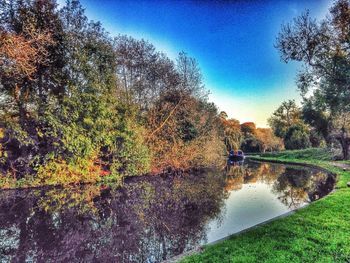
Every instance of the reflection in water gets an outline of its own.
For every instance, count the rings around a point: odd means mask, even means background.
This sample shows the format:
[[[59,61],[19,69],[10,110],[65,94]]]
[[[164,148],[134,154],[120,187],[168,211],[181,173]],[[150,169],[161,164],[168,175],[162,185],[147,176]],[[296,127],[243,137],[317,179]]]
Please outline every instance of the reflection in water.
[[[303,205],[310,200],[318,199],[331,190],[334,184],[334,178],[314,170],[278,164],[248,162],[228,164],[224,173],[211,171],[206,173],[182,176],[152,177],[142,177],[129,179],[122,188],[115,190],[93,186],[75,187],[60,189],[45,189],[26,191],[0,191],[0,262],[23,262],[27,261],[46,262],[157,262],[181,253],[201,244],[213,241]]]

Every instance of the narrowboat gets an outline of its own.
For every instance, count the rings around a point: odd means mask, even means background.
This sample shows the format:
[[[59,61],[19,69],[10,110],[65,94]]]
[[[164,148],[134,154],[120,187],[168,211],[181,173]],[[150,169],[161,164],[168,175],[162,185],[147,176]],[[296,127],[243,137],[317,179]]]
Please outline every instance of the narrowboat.
[[[245,157],[243,151],[239,150],[236,151],[232,150],[229,153],[229,159],[232,160],[238,160],[236,161],[243,160]]]

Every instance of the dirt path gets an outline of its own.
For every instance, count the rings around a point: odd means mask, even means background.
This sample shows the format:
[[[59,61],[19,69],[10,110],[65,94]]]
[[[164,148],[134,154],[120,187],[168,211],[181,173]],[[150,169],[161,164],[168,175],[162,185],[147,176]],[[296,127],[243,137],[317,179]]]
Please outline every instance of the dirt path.
[[[346,170],[350,170],[350,166],[349,164],[341,163],[333,161],[333,162],[330,163],[335,166]]]

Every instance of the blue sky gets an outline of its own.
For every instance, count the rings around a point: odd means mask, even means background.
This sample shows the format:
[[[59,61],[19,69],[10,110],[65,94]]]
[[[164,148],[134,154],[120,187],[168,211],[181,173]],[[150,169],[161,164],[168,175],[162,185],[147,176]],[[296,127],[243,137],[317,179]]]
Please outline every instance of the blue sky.
[[[297,70],[300,65],[295,63],[287,64],[280,61],[278,51],[273,47],[275,39],[280,29],[281,24],[287,22],[308,8],[314,17],[321,18],[325,16],[332,2],[331,0],[281,1],[277,0],[265,1],[165,1],[145,1],[109,0],[105,1],[91,0],[80,0],[89,19],[102,22],[103,26],[113,35],[122,34],[127,34],[139,39],[143,38],[155,45],[157,49],[166,53],[170,58],[175,59],[179,51],[184,51],[190,56],[196,58],[201,68],[206,87],[211,91],[210,100],[216,103],[220,110],[226,111],[230,117],[235,118],[241,121],[255,121],[260,128],[266,126],[266,120],[283,100],[290,99],[300,100],[294,81]]]

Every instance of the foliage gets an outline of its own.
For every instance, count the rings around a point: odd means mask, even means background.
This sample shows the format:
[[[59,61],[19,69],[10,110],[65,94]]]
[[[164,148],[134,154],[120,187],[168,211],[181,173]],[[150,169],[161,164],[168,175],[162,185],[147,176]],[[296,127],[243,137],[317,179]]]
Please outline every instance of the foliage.
[[[290,100],[288,101],[284,101],[273,114],[269,120],[268,121],[271,128],[273,129],[274,133],[277,137],[284,138],[288,130],[291,126],[300,122],[301,122],[300,116],[301,114],[300,110],[297,106],[294,100]]]
[[[274,135],[272,129],[268,128],[258,128],[254,130],[252,134],[247,134],[249,135],[245,136],[243,141],[241,145],[241,149],[245,152],[258,152],[275,151],[279,151],[283,149],[284,148],[283,141],[279,138]]]
[[[151,43],[122,35],[112,38],[98,22],[89,21],[79,1],[68,1],[59,9],[54,0],[45,1],[33,0],[23,1],[1,2],[0,25],[0,92],[0,127],[2,134],[0,138],[0,172],[11,179],[12,184],[62,184],[100,181],[102,176],[107,176],[106,180],[120,180],[125,176],[141,174],[151,171],[160,171],[168,166],[184,169],[194,165],[210,165],[222,155],[224,148],[221,127],[216,106],[208,101],[199,66],[195,59],[182,52],[175,61],[170,60],[164,53],[158,52]],[[209,147],[208,142],[215,142],[215,146],[210,148],[214,154],[201,150]]]
[[[227,152],[231,150],[238,150],[240,147],[241,143],[243,139],[243,134],[241,133],[240,124],[238,120],[234,119],[226,119],[224,114],[221,114],[220,120],[221,124],[222,136],[223,137]]]
[[[268,121],[276,136],[283,139],[285,148],[288,149],[299,149],[306,148],[310,147],[310,130],[304,122],[302,118],[302,112],[300,108],[296,104],[294,100],[290,100],[282,103],[280,107],[274,112],[272,116]],[[308,112],[306,115],[310,113]]]
[[[240,125],[241,131],[245,136],[249,135],[247,134],[254,135],[256,128],[256,127],[255,123],[251,122],[245,122]]]
[[[300,124],[293,124],[287,131],[284,140],[285,148],[290,150],[297,149],[302,149],[310,147],[311,145],[309,138],[309,132],[308,128],[304,125]]]
[[[147,171],[149,165],[147,161],[148,152],[143,143],[141,126],[134,122],[136,117],[133,108],[120,103],[115,94],[117,89],[115,72],[116,68],[116,59],[111,40],[98,23],[89,23],[77,1],[68,2],[61,10],[57,10],[54,1],[19,1],[12,4],[5,3],[1,19],[4,23],[2,29],[8,37],[4,40],[13,37],[30,43],[12,47],[2,45],[2,66],[8,70],[0,77],[3,91],[1,103],[2,126],[5,130],[1,143],[7,156],[2,156],[1,170],[14,174],[17,179],[37,174],[36,179],[41,184],[66,183],[95,180],[99,175],[89,169],[94,166],[94,162],[99,163],[106,169],[110,169],[115,176],[135,174]],[[16,49],[18,57],[10,56]],[[48,32],[49,39],[41,37]],[[26,61],[22,59],[23,54],[27,53]],[[27,48],[33,48],[33,52],[27,52]],[[14,65],[13,70],[8,64]],[[11,76],[7,71],[12,70]],[[6,104],[13,107],[5,107]]]
[[[343,157],[344,161],[349,159],[350,143],[350,139],[349,135],[350,131],[350,112],[342,112],[333,116],[332,126],[333,130],[332,136],[339,141],[340,144],[342,148]]]
[[[284,147],[283,142],[281,139],[274,135],[274,134],[271,128],[257,128],[255,133],[257,138],[261,143],[260,150],[261,152],[270,151],[278,151],[283,150]]]
[[[276,46],[279,50],[282,58],[285,62],[294,61],[299,61],[303,63],[304,69],[299,73],[297,83],[305,101],[306,113],[307,122],[314,126],[325,138],[328,135],[330,127],[331,136],[339,141],[341,145],[344,159],[348,159],[350,146],[349,131],[344,125],[340,129],[332,130],[332,123],[343,114],[347,114],[350,110],[349,88],[350,82],[350,51],[349,47],[350,41],[349,35],[350,29],[349,25],[350,17],[350,0],[339,0],[334,2],[329,14],[324,20],[318,21],[310,17],[309,12],[305,12],[290,23],[283,26],[279,34],[276,42]],[[316,108],[318,112],[313,112]],[[309,96],[310,92],[313,96]]]
[[[329,141],[329,136],[331,123],[331,119],[329,113],[327,113],[324,107],[319,103],[319,99],[317,99],[317,94],[314,94],[316,95],[310,97],[303,103],[302,110],[302,117],[306,124],[308,124],[315,129],[314,130],[314,131],[321,135],[325,141]]]

